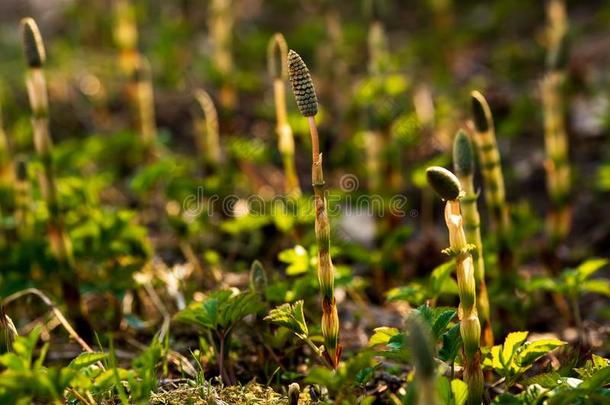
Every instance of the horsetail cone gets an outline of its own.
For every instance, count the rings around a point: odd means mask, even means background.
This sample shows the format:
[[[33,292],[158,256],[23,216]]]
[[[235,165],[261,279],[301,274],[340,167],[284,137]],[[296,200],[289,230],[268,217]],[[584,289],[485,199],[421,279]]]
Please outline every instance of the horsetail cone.
[[[300,56],[295,51],[290,50],[288,54],[288,68],[290,81],[292,86],[295,99],[300,112],[303,116],[308,117],[315,116],[318,111],[318,105],[316,93],[310,73],[306,65]]]
[[[468,386],[468,403],[472,405],[481,403],[483,391],[483,377],[481,367],[480,339],[481,331],[476,304],[476,290],[475,273],[472,255],[473,246],[468,243],[464,229],[459,200],[462,195],[462,187],[457,177],[449,171],[440,167],[429,167],[426,172],[428,181],[430,185],[442,199],[446,200],[445,213],[445,221],[448,229],[450,246],[445,252],[456,258],[456,274],[460,304],[458,310],[460,322],[460,331],[464,345],[464,380]]]
[[[460,196],[461,190],[461,186],[459,181],[455,175],[445,168],[435,166],[427,169],[426,172],[428,182],[434,190],[442,199],[447,201],[452,200],[456,200]]]
[[[471,142],[467,134],[463,130],[459,130],[455,137],[453,152],[454,167],[458,176],[469,176],[473,174],[474,170],[474,154]]]
[[[46,53],[41,34],[37,25],[34,19],[28,17],[21,20],[23,44],[25,56],[29,67],[34,68],[39,68],[43,66],[46,60]]]

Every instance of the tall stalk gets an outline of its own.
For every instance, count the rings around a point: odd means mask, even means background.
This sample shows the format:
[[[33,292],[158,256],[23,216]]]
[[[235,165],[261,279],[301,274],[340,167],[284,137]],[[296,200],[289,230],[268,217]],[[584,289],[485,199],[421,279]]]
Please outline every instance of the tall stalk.
[[[298,178],[296,172],[294,156],[295,148],[293,133],[292,129],[288,121],[285,93],[285,82],[288,77],[287,67],[286,63],[287,59],[288,49],[286,41],[284,37],[281,33],[276,33],[269,42],[268,47],[268,66],[269,74],[273,81],[275,110],[276,114],[276,129],[278,137],[278,150],[282,156],[285,179],[285,191],[289,196],[298,197],[301,195],[301,191]],[[279,57],[279,68],[278,65],[278,55]]]
[[[460,200],[461,207],[463,212],[463,225],[466,236],[466,240],[474,246],[471,252],[473,259],[475,281],[477,285],[477,308],[483,329],[482,344],[489,347],[493,346],[493,332],[491,327],[490,310],[485,274],[485,268],[483,252],[483,247],[480,229],[480,217],[477,205],[478,194],[474,187],[474,151],[470,140],[467,134],[461,130],[455,135],[453,151],[454,170],[463,188],[464,195]]]
[[[318,249],[318,276],[322,298],[322,316],[321,327],[325,345],[324,355],[335,370],[339,363],[342,347],[339,343],[339,321],[334,293],[334,269],[330,254],[330,225],[328,217],[324,189],[325,184],[322,163],[322,155],[319,150],[319,138],[315,120],[318,109],[317,97],[311,76],[307,67],[299,55],[291,49],[288,54],[288,67],[290,80],[297,105],[302,115],[308,119],[312,148],[312,183],[314,191],[315,213],[315,231]]]
[[[566,238],[570,229],[572,213],[570,202],[571,174],[569,162],[569,150],[564,113],[565,109],[565,100],[562,96],[562,89],[566,79],[565,65],[566,53],[566,36],[568,28],[565,6],[564,2],[560,0],[553,0],[548,3],[547,13],[548,17],[547,40],[547,62],[548,70],[541,82],[541,89],[544,117],[544,128],[545,146],[547,157],[545,164],[547,189],[552,203],[552,209],[547,218],[547,231],[549,236],[550,244],[553,249]]]
[[[473,246],[468,244],[463,225],[463,220],[460,209],[460,199],[463,194],[461,185],[457,177],[443,167],[429,167],[426,172],[428,183],[442,199],[446,201],[445,212],[445,220],[449,234],[450,247],[444,251],[455,258],[456,266],[456,275],[460,302],[458,312],[460,323],[460,331],[463,342],[464,365],[463,378],[468,387],[468,403],[480,405],[483,397],[483,376],[481,366],[480,340],[481,330],[476,303],[476,286],[474,265],[471,253]]]
[[[514,260],[511,249],[511,236],[512,232],[509,211],[506,201],[504,179],[502,171],[500,154],[497,145],[491,111],[487,102],[483,95],[477,91],[473,91],[471,95],[473,119],[474,123],[474,140],[477,147],[476,150],[480,161],[485,193],[485,197],[492,225],[496,235],[499,264],[504,276],[508,276],[514,273]]]
[[[18,236],[22,239],[24,239],[31,236],[31,229],[32,220],[30,210],[31,203],[30,196],[30,186],[27,171],[27,165],[26,160],[17,158],[16,162],[15,191],[15,213],[14,213]]]
[[[156,155],[155,149],[157,136],[157,131],[155,119],[154,90],[152,79],[152,72],[150,64],[144,56],[140,55],[137,61],[136,69],[134,73],[133,82],[135,89],[135,105],[137,109],[139,129],[146,159],[150,161],[155,159]]]
[[[81,297],[79,287],[78,273],[73,255],[71,242],[64,226],[64,217],[59,205],[54,167],[51,154],[52,148],[52,142],[49,129],[49,112],[46,79],[42,68],[45,62],[46,57],[44,45],[36,22],[31,18],[25,18],[21,22],[25,55],[29,67],[26,78],[26,83],[32,114],[32,123],[35,148],[43,168],[40,178],[40,186],[49,212],[48,225],[48,236],[53,255],[58,265],[58,274],[62,289],[63,297],[67,307],[69,315],[73,318],[79,332],[90,338],[91,332],[90,325],[81,312]]]
[[[220,105],[225,108],[230,109],[234,109],[237,99],[234,87],[230,81],[233,76],[234,64],[231,50],[232,46],[233,29],[235,17],[234,7],[236,7],[232,0],[211,0],[209,3],[209,10],[208,29],[213,42],[213,63],[217,71],[220,75],[223,81],[219,96]]]
[[[198,136],[198,145],[206,166],[214,170],[218,169],[222,159],[219,138],[219,123],[217,110],[211,97],[204,89],[197,89],[195,92],[195,98],[200,107],[203,114],[203,118],[196,121],[197,132],[202,136]]]

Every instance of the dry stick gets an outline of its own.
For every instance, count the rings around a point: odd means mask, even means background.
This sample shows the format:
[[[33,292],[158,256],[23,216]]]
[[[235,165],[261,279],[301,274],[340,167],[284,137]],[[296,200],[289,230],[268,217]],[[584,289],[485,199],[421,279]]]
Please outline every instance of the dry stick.
[[[35,288],[29,288],[15,293],[5,298],[1,304],[6,305],[26,295],[34,295],[41,299],[46,306],[50,308],[57,319],[68,333],[81,347],[85,352],[93,352],[92,348],[80,337],[62,313],[48,297],[41,291]]]
[[[41,35],[35,22],[32,18],[26,18],[21,21],[23,36],[23,45],[29,68],[26,78],[27,87],[32,113],[32,122],[35,148],[43,167],[43,171],[40,177],[40,186],[49,211],[48,228],[48,235],[53,255],[59,266],[59,277],[61,284],[63,296],[67,306],[70,317],[77,322],[77,327],[81,333],[91,334],[91,328],[81,311],[81,298],[79,288],[78,272],[74,260],[70,238],[65,230],[63,216],[59,206],[54,168],[51,155],[52,143],[49,131],[48,100],[45,76],[42,69],[46,57]]]
[[[319,138],[315,120],[318,109],[317,99],[314,86],[309,71],[300,56],[291,49],[288,55],[288,66],[290,79],[298,108],[303,116],[307,118],[310,130],[312,150],[312,183],[314,191],[315,213],[315,231],[318,249],[318,276],[322,298],[322,316],[321,327],[325,345],[324,356],[334,369],[338,368],[342,347],[339,343],[339,321],[334,293],[334,270],[330,254],[330,226],[327,213],[324,191],[324,180],[322,162],[322,156],[319,151]]]
[[[547,218],[547,231],[549,235],[550,246],[553,251],[565,239],[569,232],[571,223],[572,212],[570,204],[570,187],[571,177],[568,153],[568,142],[564,115],[565,101],[561,94],[563,85],[566,79],[565,62],[567,52],[566,48],[567,20],[564,1],[558,0],[553,0],[548,3],[547,13],[548,17],[547,40],[548,44],[547,63],[549,71],[542,80],[540,85],[544,112],[545,146],[547,157],[545,164],[545,169],[547,173],[547,187],[552,203],[552,209]],[[558,271],[556,267],[551,271]]]
[[[477,286],[477,308],[483,328],[482,345],[492,347],[494,342],[491,324],[489,300],[485,278],[485,266],[483,252],[483,247],[480,229],[480,217],[477,205],[478,194],[475,190],[473,181],[474,173],[474,153],[471,142],[467,134],[461,130],[455,135],[453,153],[454,169],[464,191],[464,195],[460,201],[463,212],[464,227],[467,241],[475,246],[471,253],[474,261],[474,275]]]
[[[280,33],[276,33],[271,39],[268,46],[268,67],[270,76],[273,81],[275,110],[276,114],[276,130],[278,138],[278,149],[282,157],[285,179],[285,190],[287,194],[293,197],[297,197],[301,196],[301,191],[298,178],[296,172],[294,156],[295,150],[295,146],[292,128],[288,122],[285,92],[285,82],[288,77],[287,66],[286,64],[288,49],[284,36]],[[278,60],[277,55],[279,59],[280,68],[278,69],[277,62]]]
[[[458,314],[460,321],[460,331],[463,342],[464,366],[463,378],[468,386],[468,403],[472,405],[480,405],[483,397],[483,375],[481,367],[480,337],[481,329],[476,304],[476,291],[475,272],[471,253],[473,246],[468,244],[463,226],[463,219],[461,215],[459,200],[463,193],[460,182],[452,172],[440,167],[431,167],[426,170],[428,182],[440,197],[446,201],[445,212],[445,220],[449,233],[450,247],[443,252],[455,257],[456,265],[456,274],[460,304],[458,308]]]

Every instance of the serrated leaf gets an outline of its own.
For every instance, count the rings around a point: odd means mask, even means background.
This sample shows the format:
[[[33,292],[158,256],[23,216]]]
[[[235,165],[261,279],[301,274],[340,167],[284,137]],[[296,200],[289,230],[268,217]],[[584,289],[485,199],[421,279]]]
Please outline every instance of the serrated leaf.
[[[86,367],[99,361],[104,360],[108,356],[107,353],[97,352],[91,352],[93,353],[86,352],[79,355],[69,363],[68,367],[75,369],[80,369]]]
[[[443,344],[439,352],[439,358],[446,362],[452,362],[455,358],[461,345],[460,325],[457,324],[444,334],[442,338]]]
[[[514,355],[517,350],[525,341],[529,332],[526,331],[510,332],[505,340],[501,350],[499,360],[502,365],[507,368],[511,367],[512,360]]]
[[[528,342],[523,345],[523,349],[519,353],[515,360],[516,364],[521,367],[525,367],[530,365],[538,359],[553,350],[567,343],[556,339],[542,339],[532,342]]]
[[[420,314],[420,318],[424,321],[431,327],[433,322],[434,316],[434,311],[427,305],[421,305],[416,309],[416,313]]]
[[[379,327],[374,329],[374,333],[369,340],[369,346],[375,346],[383,344],[387,344],[393,336],[399,334],[398,329],[390,327]]]
[[[440,313],[435,320],[432,326],[432,333],[437,340],[444,332],[446,328],[449,323],[456,315],[456,311],[452,309],[448,309],[450,310],[445,310]]]
[[[580,388],[588,390],[594,390],[602,387],[610,382],[610,365],[597,371],[587,380],[582,383],[579,387]]]
[[[304,317],[303,306],[303,301],[301,300],[296,302],[292,305],[288,303],[282,305],[270,311],[269,313],[264,319],[275,324],[286,327],[302,339],[306,339],[308,335],[308,328]]]

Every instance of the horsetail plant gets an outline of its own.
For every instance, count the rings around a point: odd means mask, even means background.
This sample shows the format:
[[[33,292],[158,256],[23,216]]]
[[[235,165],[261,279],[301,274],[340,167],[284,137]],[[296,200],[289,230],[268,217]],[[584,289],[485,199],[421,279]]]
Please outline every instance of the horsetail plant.
[[[464,195],[460,200],[461,207],[463,212],[463,224],[467,241],[475,246],[472,251],[474,270],[474,275],[477,286],[477,308],[483,328],[482,344],[489,347],[493,346],[493,332],[491,326],[489,301],[485,277],[485,267],[483,253],[483,247],[480,229],[480,217],[477,205],[478,194],[474,187],[474,153],[472,144],[466,132],[459,130],[454,139],[453,152],[454,170],[463,188]]]
[[[513,272],[513,259],[510,244],[512,231],[508,207],[506,201],[504,179],[502,171],[500,154],[497,145],[491,111],[485,97],[478,91],[471,91],[471,97],[474,126],[474,139],[480,163],[485,192],[486,201],[492,225],[496,234],[498,255],[500,267],[506,275]]]
[[[15,195],[15,213],[14,213],[18,236],[22,239],[31,236],[31,227],[32,221],[30,211],[30,206],[31,202],[30,197],[30,186],[27,171],[27,164],[25,160],[21,158],[16,158]]]
[[[552,209],[547,218],[547,230],[552,248],[556,247],[566,237],[569,232],[571,220],[570,189],[571,173],[568,154],[568,143],[564,113],[565,107],[565,101],[562,95],[562,89],[566,79],[565,71],[567,22],[565,6],[564,2],[560,0],[553,0],[548,4],[547,13],[548,17],[547,40],[547,64],[548,70],[540,84],[543,105],[545,146],[547,157],[544,165],[547,175],[546,182],[548,192],[552,202]]]
[[[46,80],[43,70],[46,58],[45,50],[41,35],[36,22],[31,18],[24,18],[21,22],[24,50],[27,63],[29,67],[26,79],[27,88],[32,114],[32,122],[35,148],[43,168],[40,178],[40,187],[49,212],[48,224],[48,236],[52,253],[58,265],[58,274],[61,284],[63,296],[70,315],[74,320],[80,333],[90,335],[91,330],[88,322],[81,313],[81,297],[79,289],[78,275],[73,255],[71,242],[65,228],[63,215],[59,205],[55,174],[51,153],[52,149],[52,142],[49,129],[49,110]]]
[[[213,0],[209,2],[209,9],[208,28],[213,44],[213,56],[212,60],[215,68],[221,77],[223,81],[219,96],[220,105],[225,108],[230,109],[234,109],[237,99],[236,92],[230,81],[233,76],[234,64],[231,50],[233,35],[232,33],[235,20],[235,10],[237,6],[230,0]]]
[[[463,192],[460,182],[456,176],[448,170],[434,165],[426,170],[427,179],[429,184],[446,203],[444,215],[449,234],[450,247],[443,252],[455,257],[456,265],[456,275],[460,302],[458,310],[460,322],[460,332],[463,343],[464,365],[463,378],[468,387],[468,404],[481,404],[483,393],[483,376],[481,366],[480,340],[481,330],[476,304],[476,290],[475,273],[472,255],[473,246],[467,242],[460,207],[460,202]]]
[[[133,4],[128,0],[114,0],[114,7],[115,21],[113,34],[116,45],[119,49],[119,66],[126,77],[131,77],[137,66],[137,61],[139,57],[139,53],[137,49],[138,37],[138,32],[136,22],[135,10]]]
[[[294,157],[295,146],[294,143],[293,131],[288,121],[285,93],[285,82],[288,77],[287,67],[286,63],[288,51],[287,43],[284,37],[281,33],[276,33],[271,39],[268,45],[268,66],[269,74],[273,81],[275,110],[276,116],[276,129],[278,137],[278,150],[282,156],[285,179],[285,190],[288,195],[295,197],[299,197],[301,193],[299,182],[296,172]],[[278,60],[277,56],[279,56],[279,65]]]
[[[147,160],[154,160],[155,156],[155,148],[157,133],[155,118],[154,95],[154,90],[152,82],[152,72],[150,64],[144,56],[140,55],[137,61],[136,68],[134,72],[133,81],[135,89],[135,102],[138,115],[138,121],[140,134],[145,156]]]
[[[312,147],[312,183],[314,191],[315,213],[315,231],[318,248],[318,276],[322,298],[322,318],[321,325],[325,346],[324,356],[335,370],[339,363],[342,347],[339,343],[339,321],[334,293],[334,270],[330,254],[330,226],[328,218],[324,188],[325,183],[323,174],[322,155],[319,150],[319,138],[315,118],[318,111],[318,104],[315,89],[307,66],[298,54],[290,49],[287,60],[290,79],[295,99],[300,112],[308,121],[310,131]]]
[[[203,119],[196,121],[197,133],[203,135],[198,138],[198,144],[206,166],[208,166],[214,170],[218,169],[222,159],[219,138],[219,127],[218,114],[212,98],[204,89],[196,89],[194,96],[203,114]]]

